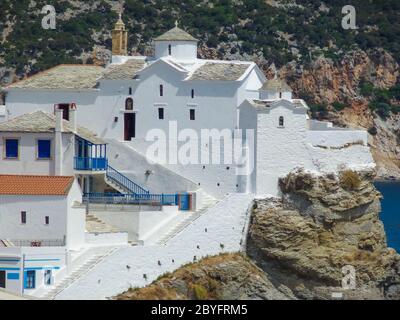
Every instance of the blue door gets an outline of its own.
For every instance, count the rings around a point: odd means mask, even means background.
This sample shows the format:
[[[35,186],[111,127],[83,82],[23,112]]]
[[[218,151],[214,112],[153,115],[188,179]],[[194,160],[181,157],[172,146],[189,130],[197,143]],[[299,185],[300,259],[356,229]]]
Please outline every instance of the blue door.
[[[179,206],[180,210],[186,211],[190,210],[190,197],[191,199],[190,194],[181,194],[180,196],[179,194],[180,201]]]

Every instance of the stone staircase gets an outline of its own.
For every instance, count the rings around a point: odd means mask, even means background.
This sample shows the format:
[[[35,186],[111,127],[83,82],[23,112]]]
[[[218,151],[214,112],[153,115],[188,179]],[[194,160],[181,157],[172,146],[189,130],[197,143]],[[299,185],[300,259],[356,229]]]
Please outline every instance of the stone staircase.
[[[119,249],[118,247],[108,247],[102,252],[98,252],[96,253],[82,264],[76,268],[68,275],[56,285],[51,287],[48,291],[43,294],[40,298],[46,300],[54,300],[56,296],[69,287],[75,282],[87,274],[97,265],[105,259],[111,255]]]
[[[194,212],[182,213],[183,217],[180,221],[177,221],[177,223],[163,235],[159,239],[155,244],[161,245],[165,245],[178,234],[184,230],[195,221],[200,217],[209,209],[217,204],[218,200],[214,198],[207,194],[203,194],[202,204],[202,208]]]
[[[98,218],[93,215],[90,214],[86,216],[86,231],[89,233],[115,233],[120,232],[119,230],[107,224]]]
[[[143,195],[151,193],[139,185],[132,180],[128,177],[120,172],[109,165],[106,172],[104,179],[107,184],[116,190],[123,194],[134,194]]]

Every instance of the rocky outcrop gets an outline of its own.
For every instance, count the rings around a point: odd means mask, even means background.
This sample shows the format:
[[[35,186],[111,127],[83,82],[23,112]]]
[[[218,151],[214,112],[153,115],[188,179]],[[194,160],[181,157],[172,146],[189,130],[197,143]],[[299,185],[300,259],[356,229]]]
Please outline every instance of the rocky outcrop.
[[[275,288],[268,278],[266,274],[245,256],[240,254],[226,254],[218,256],[207,258],[195,264],[188,265],[171,274],[165,275],[148,287],[139,289],[132,289],[116,297],[117,300],[185,300],[209,300],[213,299],[224,300],[258,299],[269,300],[294,298],[294,296],[283,292]]]
[[[346,171],[338,175],[329,175],[317,176],[301,170],[290,174],[280,182],[283,193],[283,200],[257,200],[249,233],[248,248],[249,255],[254,258],[269,276],[292,292],[299,299],[332,299],[332,292],[343,292],[346,299],[400,299],[400,257],[394,250],[387,247],[385,233],[379,217],[380,207],[380,196],[372,184],[375,175],[370,172],[358,173]],[[354,267],[356,274],[356,286],[354,290],[343,290],[342,283],[344,278],[343,269],[346,265]]]

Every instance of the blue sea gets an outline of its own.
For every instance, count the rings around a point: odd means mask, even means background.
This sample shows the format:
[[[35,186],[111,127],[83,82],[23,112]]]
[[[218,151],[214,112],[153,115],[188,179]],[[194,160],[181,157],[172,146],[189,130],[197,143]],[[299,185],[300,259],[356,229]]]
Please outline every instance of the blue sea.
[[[375,184],[378,190],[383,194],[381,219],[383,221],[387,237],[388,246],[394,248],[400,254],[400,182],[377,182]]]

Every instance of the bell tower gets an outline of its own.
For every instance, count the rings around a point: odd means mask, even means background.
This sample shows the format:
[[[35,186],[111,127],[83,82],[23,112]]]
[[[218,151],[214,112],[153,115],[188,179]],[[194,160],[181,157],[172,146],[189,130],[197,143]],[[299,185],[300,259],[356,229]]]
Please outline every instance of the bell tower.
[[[128,52],[127,46],[128,38],[128,33],[122,20],[122,15],[120,12],[119,17],[119,19],[116,24],[114,29],[112,32],[112,55],[127,56]]]

